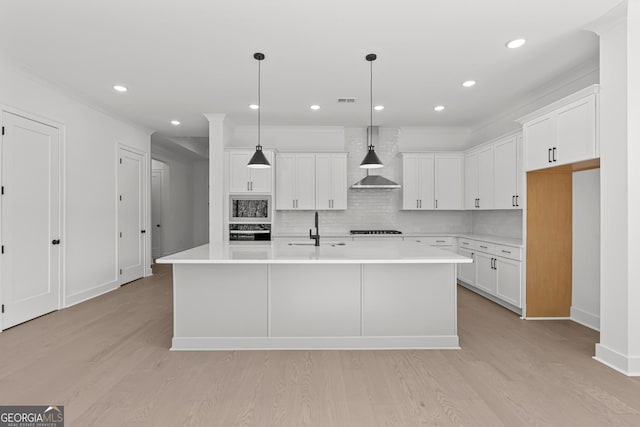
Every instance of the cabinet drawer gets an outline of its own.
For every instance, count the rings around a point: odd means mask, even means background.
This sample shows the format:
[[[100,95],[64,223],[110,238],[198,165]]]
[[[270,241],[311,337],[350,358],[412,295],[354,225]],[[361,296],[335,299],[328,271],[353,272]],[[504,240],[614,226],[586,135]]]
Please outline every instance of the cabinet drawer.
[[[522,260],[522,249],[517,247],[513,247],[504,245],[495,245],[495,255],[515,260]]]
[[[476,249],[478,242],[477,242],[473,240],[463,238],[459,238],[459,245],[458,245],[460,249],[465,249],[469,250]]]
[[[414,241],[432,246],[453,246],[453,237],[416,237],[414,238],[410,238],[411,241]]]
[[[496,246],[495,244],[482,241],[478,241],[477,243],[476,241],[476,250],[480,252],[483,252],[491,254],[495,254],[495,250]]]

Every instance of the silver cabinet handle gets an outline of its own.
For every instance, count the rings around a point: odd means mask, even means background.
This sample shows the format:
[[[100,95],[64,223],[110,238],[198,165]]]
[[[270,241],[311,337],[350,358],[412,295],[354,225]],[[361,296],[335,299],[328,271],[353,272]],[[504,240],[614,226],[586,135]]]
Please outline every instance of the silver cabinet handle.
[[[416,200],[416,208],[419,208],[419,200]]]
[[[421,199],[419,200],[420,204],[420,208],[422,208],[422,200]]]
[[[502,250],[503,253],[511,254],[511,251]]]
[[[247,191],[250,191],[250,184],[248,180],[247,183]]]
[[[481,245],[480,246],[481,248],[486,249],[489,247]]]
[[[436,240],[436,243],[444,243],[447,241],[443,240]]]
[[[462,242],[463,245],[469,245],[469,243],[467,242]]]
[[[438,206],[438,201],[439,200],[435,199],[435,207],[437,210]]]

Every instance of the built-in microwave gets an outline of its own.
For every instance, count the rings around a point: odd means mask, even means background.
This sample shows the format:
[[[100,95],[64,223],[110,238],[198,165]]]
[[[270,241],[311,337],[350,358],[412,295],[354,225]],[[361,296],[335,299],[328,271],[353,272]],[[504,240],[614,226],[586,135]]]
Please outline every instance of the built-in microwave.
[[[271,223],[271,196],[231,195],[229,204],[230,206],[230,211],[229,222],[238,222]]]

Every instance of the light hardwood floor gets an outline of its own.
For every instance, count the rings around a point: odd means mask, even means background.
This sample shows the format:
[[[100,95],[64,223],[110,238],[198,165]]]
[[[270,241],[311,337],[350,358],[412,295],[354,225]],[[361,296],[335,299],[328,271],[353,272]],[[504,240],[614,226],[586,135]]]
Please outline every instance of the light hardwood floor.
[[[169,352],[172,328],[170,267],[154,266],[156,275],[130,284],[98,298],[12,328],[0,334],[0,404],[64,404],[67,426],[422,426],[460,425],[475,426],[577,426],[640,425],[640,379],[623,376],[591,359],[599,334],[570,321],[522,321],[514,314],[460,287],[459,292],[459,329],[462,351],[309,351]]]

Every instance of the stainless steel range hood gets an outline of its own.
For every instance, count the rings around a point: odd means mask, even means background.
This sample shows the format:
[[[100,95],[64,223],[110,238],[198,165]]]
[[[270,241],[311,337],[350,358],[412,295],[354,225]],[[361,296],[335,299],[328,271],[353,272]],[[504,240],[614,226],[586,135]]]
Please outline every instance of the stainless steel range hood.
[[[382,176],[378,175],[367,175],[361,180],[357,182],[350,187],[353,189],[394,189],[401,188],[401,185],[394,182]]]
[[[362,179],[351,186],[351,189],[394,189],[401,188],[401,185],[389,179],[379,175],[369,175],[369,169],[366,169],[367,175]],[[378,144],[379,126],[370,126],[368,130],[369,130],[371,137],[372,145],[377,146]]]

